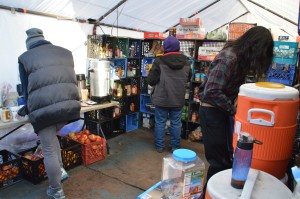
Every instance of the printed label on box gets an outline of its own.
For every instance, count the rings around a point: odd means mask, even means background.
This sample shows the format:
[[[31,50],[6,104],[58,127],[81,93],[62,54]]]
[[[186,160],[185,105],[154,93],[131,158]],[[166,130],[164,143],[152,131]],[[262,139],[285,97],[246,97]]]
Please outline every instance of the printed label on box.
[[[205,28],[198,26],[189,26],[185,27],[178,25],[180,26],[177,26],[176,30],[176,34],[189,34],[193,33],[200,34],[205,34]]]

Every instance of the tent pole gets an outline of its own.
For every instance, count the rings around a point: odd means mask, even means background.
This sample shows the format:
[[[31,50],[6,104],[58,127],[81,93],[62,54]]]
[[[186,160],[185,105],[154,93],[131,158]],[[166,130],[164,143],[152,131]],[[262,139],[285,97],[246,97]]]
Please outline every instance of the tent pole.
[[[128,0],[123,0],[121,1],[107,12],[103,15],[97,20],[95,25],[99,25],[101,20],[105,19],[104,18],[115,10],[127,1]]]
[[[217,0],[213,2],[200,10],[193,14],[188,17],[189,18],[191,18],[203,11],[212,6],[221,0]],[[178,23],[173,26],[171,27],[175,27],[179,25],[179,23]],[[163,32],[165,33],[169,31],[170,30],[168,29]]]
[[[53,18],[60,20],[67,20],[77,22],[86,23],[86,20],[79,19],[68,17],[62,16],[51,14],[45,13],[34,11],[29,10],[21,8],[17,8],[11,7],[0,5],[0,9],[8,10],[12,12],[12,13],[17,12],[23,13],[26,14],[26,13],[35,15],[48,17]]]
[[[286,17],[283,16],[267,8],[263,6],[258,3],[255,2],[251,0],[246,0],[253,4],[271,13],[285,20],[294,25],[298,26],[298,24],[291,20],[286,18]]]
[[[87,21],[86,20],[73,18],[62,16],[45,13],[28,10],[20,8],[16,8],[0,5],[0,9],[8,10],[12,12],[18,12],[26,14],[26,13],[35,15],[47,17],[54,18],[60,20],[67,20],[82,23],[87,23]],[[107,26],[110,27],[114,27],[129,30],[140,32],[146,32],[142,30],[137,30],[133,28],[129,28],[120,26],[110,25],[112,24],[99,23],[99,25]],[[94,24],[92,23],[88,21],[89,24]]]

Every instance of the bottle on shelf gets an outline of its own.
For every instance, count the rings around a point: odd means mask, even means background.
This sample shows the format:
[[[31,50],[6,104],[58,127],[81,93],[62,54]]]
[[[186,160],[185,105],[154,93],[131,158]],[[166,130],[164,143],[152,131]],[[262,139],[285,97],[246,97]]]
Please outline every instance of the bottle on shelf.
[[[117,93],[118,85],[115,81],[113,89],[113,96],[116,97],[117,97]]]
[[[109,48],[108,51],[108,57],[110,58],[114,57],[113,56],[112,48]]]
[[[109,44],[107,43],[106,42],[105,47],[103,50],[105,54],[106,57],[109,57],[109,49],[108,48]]]
[[[196,122],[197,120],[197,116],[196,112],[193,112],[192,115],[191,120],[192,122]]]
[[[123,91],[122,86],[120,83],[117,90],[117,97],[122,97],[122,93]]]
[[[118,58],[120,57],[120,50],[117,44],[116,46],[115,53],[115,57]]]
[[[126,84],[126,89],[127,91],[126,92],[127,96],[130,96],[132,91],[131,86],[129,83],[127,86]]]
[[[130,111],[133,112],[134,112],[135,108],[135,106],[133,102],[130,104]]]
[[[103,46],[99,46],[99,58],[104,58],[105,57],[105,53],[102,47]]]
[[[132,87],[131,91],[132,95],[137,95],[138,91],[138,89],[136,85],[134,84]]]

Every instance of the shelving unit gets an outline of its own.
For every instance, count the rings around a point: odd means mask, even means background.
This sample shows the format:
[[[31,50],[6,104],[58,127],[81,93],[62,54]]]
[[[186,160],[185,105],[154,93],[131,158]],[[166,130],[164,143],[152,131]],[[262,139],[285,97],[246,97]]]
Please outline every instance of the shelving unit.
[[[150,128],[150,129],[154,127],[154,120],[155,106],[152,104],[150,95],[152,90],[152,89],[148,84],[146,80],[149,72],[156,57],[163,53],[162,45],[163,41],[163,39],[144,39],[141,44],[142,44],[141,57],[142,57],[141,62],[141,76],[140,80],[141,84],[140,103],[140,114],[141,112],[140,121],[141,127]]]
[[[136,129],[140,127],[153,128],[154,124],[154,120],[155,106],[152,104],[150,95],[152,89],[148,85],[146,80],[149,72],[156,57],[162,53],[162,47],[163,39],[145,39],[143,40],[131,38],[120,38],[104,35],[96,42],[101,43],[102,48],[109,49],[109,56],[113,64],[114,72],[113,70],[114,78],[113,100],[119,101],[120,105],[121,113],[117,118],[112,118],[114,122],[119,122],[120,125],[112,124],[113,122],[110,122],[110,128],[117,126],[117,129],[114,129],[115,134],[120,131],[128,132]],[[204,57],[198,57],[199,51],[199,47],[204,47],[210,50],[215,47],[220,45],[220,43],[226,41],[212,40],[186,40],[180,40],[181,46],[181,50],[189,59],[193,74],[191,81],[187,84],[186,100],[182,118],[182,138],[187,138],[190,132],[199,127],[200,122],[198,118],[192,120],[193,113],[198,114],[199,106],[199,101],[194,97],[195,93],[195,88],[199,87],[204,79],[211,61],[211,57],[208,56],[208,59],[201,59]],[[131,89],[136,85],[137,92],[133,95]],[[123,93],[120,95],[117,91],[118,87],[120,87],[119,92]],[[134,111],[132,108],[132,104],[134,104]],[[138,118],[137,122],[136,124],[136,118]]]
[[[140,105],[139,107],[140,99],[140,87],[141,65],[141,39],[117,37],[106,35],[97,35],[95,36],[89,36],[89,42],[88,51],[94,54],[93,58],[97,58],[99,59],[104,58],[111,61],[112,71],[112,80],[114,85],[112,85],[112,100],[119,102],[119,107],[115,107],[109,111],[112,113],[109,120],[103,120],[103,127],[107,133],[106,137],[113,137],[122,133],[134,130],[138,128],[138,124],[134,118],[139,118]]]

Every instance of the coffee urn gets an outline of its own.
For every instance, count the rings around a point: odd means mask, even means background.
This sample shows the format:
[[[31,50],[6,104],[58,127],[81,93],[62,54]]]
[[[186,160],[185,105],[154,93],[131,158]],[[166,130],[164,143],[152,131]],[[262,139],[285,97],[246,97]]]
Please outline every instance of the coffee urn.
[[[92,100],[101,103],[105,101],[110,101],[111,99],[111,95],[112,90],[111,87],[111,72],[110,61],[107,60],[89,59],[88,64],[89,62],[88,72],[89,70],[90,80],[90,95]]]

